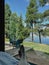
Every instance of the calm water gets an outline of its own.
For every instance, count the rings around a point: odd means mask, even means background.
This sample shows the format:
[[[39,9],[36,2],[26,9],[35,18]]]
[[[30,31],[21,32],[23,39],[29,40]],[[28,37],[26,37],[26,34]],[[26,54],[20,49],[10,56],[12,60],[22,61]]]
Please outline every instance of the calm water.
[[[48,36],[44,37],[46,36],[41,36],[41,42],[44,44],[49,44],[49,37]],[[34,34],[34,38],[33,42],[39,43],[39,36]],[[31,42],[32,40],[32,34],[30,32],[30,36],[23,41],[26,41]]]

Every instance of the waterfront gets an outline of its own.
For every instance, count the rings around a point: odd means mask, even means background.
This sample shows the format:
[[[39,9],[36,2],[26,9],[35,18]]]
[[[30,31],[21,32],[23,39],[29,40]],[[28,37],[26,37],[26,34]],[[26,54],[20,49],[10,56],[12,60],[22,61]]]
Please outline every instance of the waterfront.
[[[45,44],[49,44],[49,36],[41,36],[41,43]],[[40,43],[39,42],[39,36],[35,34],[33,35],[34,37],[33,42]],[[23,41],[25,41],[32,42],[32,33],[30,33],[30,36]]]

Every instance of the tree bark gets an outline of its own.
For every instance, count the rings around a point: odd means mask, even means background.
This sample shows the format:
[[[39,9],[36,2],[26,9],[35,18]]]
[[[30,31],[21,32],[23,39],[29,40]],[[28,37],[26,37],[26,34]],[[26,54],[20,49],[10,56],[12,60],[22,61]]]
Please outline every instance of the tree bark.
[[[39,30],[39,43],[41,43],[41,35]]]
[[[32,42],[33,40],[33,23],[32,25]]]

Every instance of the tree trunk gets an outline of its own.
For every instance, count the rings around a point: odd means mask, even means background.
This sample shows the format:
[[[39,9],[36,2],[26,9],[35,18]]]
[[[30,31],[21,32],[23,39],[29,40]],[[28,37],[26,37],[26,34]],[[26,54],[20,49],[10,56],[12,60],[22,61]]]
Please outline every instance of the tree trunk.
[[[33,23],[32,25],[32,42],[33,40]]]
[[[41,44],[41,35],[39,30],[39,41]]]

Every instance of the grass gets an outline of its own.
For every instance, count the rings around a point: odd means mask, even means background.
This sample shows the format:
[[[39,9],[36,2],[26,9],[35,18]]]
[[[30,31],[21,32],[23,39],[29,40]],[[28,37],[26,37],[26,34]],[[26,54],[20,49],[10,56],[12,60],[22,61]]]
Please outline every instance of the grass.
[[[23,42],[23,45],[26,47],[31,47],[35,50],[40,51],[47,53],[49,53],[49,45],[37,43],[29,42]]]

